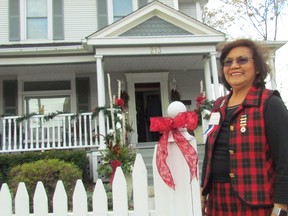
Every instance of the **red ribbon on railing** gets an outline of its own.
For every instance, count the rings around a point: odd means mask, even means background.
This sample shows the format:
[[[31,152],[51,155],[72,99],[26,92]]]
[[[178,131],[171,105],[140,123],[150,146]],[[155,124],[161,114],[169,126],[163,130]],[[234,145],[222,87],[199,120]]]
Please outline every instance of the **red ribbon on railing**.
[[[167,185],[173,189],[175,189],[174,181],[170,170],[166,162],[168,155],[168,151],[167,147],[168,143],[169,133],[171,131],[175,142],[178,146],[182,153],[189,167],[190,173],[190,182],[195,176],[197,179],[197,168],[198,156],[195,149],[193,147],[181,133],[178,128],[186,128],[190,130],[196,129],[198,122],[198,115],[194,112],[180,112],[174,119],[169,117],[154,117],[150,118],[150,131],[155,132],[159,131],[162,135],[159,141],[156,156],[156,164],[160,175],[163,180]]]

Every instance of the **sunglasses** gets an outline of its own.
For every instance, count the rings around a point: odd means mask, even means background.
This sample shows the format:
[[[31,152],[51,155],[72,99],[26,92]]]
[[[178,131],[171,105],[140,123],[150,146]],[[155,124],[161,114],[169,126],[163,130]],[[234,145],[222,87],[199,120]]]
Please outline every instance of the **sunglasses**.
[[[254,59],[249,57],[244,56],[240,56],[235,59],[234,60],[229,58],[225,59],[224,58],[223,65],[225,67],[231,67],[234,61],[235,60],[238,65],[243,65],[247,63],[248,63],[249,60]]]

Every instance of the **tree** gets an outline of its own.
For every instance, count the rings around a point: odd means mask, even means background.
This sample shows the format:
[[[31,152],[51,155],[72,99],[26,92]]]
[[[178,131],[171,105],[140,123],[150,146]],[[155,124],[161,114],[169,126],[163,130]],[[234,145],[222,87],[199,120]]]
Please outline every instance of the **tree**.
[[[251,0],[219,0],[220,4],[220,7],[210,10],[206,7],[203,8],[203,21],[209,25],[213,24],[212,26],[221,31],[223,28],[226,29],[231,26],[237,27],[243,33],[247,36],[254,37],[258,39],[267,40],[277,40],[278,23],[279,17],[284,13],[288,6],[288,0],[257,0],[259,1]],[[213,19],[217,19],[217,22],[213,20]]]
[[[212,27],[224,33],[228,34],[227,29],[232,25],[234,20],[235,20],[235,16],[232,16],[234,15],[228,13],[223,7],[215,8],[217,9],[213,8],[211,9],[205,6],[204,6],[202,11],[203,21],[203,22]]]

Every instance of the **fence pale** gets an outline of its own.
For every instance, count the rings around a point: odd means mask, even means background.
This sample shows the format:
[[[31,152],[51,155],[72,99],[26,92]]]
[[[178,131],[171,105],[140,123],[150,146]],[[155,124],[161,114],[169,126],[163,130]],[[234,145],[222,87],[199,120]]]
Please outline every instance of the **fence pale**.
[[[96,185],[94,189],[93,198],[93,215],[98,216],[107,216],[108,212],[108,208],[107,195],[103,184],[101,179],[98,179],[96,183]]]
[[[113,211],[115,216],[127,216],[128,214],[128,204],[127,189],[127,185],[125,177],[121,168],[119,167],[117,167],[113,181],[112,185],[113,199]]]
[[[29,197],[28,192],[26,188],[25,183],[21,182],[20,182],[18,186],[15,198],[15,215],[18,216],[29,216],[29,211],[30,213],[29,206]]]
[[[147,184],[148,186],[147,175],[147,170],[141,154],[137,154],[136,158],[132,175],[133,183],[133,189],[134,209],[134,214],[138,216],[149,216],[148,195],[148,191]]]
[[[73,195],[73,215],[76,216],[87,216],[88,208],[87,198],[87,194],[84,186],[82,181],[81,180],[77,180],[76,186]]]
[[[47,195],[43,184],[41,181],[37,182],[37,183],[34,195],[33,203],[34,211],[34,215],[37,216],[48,216],[48,200]]]
[[[67,199],[67,195],[62,181],[60,179],[57,183],[54,194],[53,199],[53,211],[54,215],[52,216],[60,216],[67,215],[68,211],[68,208],[67,203],[68,205]]]
[[[5,183],[3,183],[1,188],[0,195],[0,208],[1,216],[11,216],[12,214],[12,201],[11,196],[8,185]]]

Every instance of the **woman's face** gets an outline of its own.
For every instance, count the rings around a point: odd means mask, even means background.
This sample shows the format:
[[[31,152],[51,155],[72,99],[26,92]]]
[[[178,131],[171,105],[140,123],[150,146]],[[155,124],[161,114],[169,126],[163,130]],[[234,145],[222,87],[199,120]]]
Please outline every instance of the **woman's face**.
[[[253,84],[256,74],[252,52],[248,47],[244,47],[240,46],[242,47],[236,47],[232,49],[231,50],[228,54],[224,60],[223,72],[226,80],[234,90],[245,89],[250,88]]]

